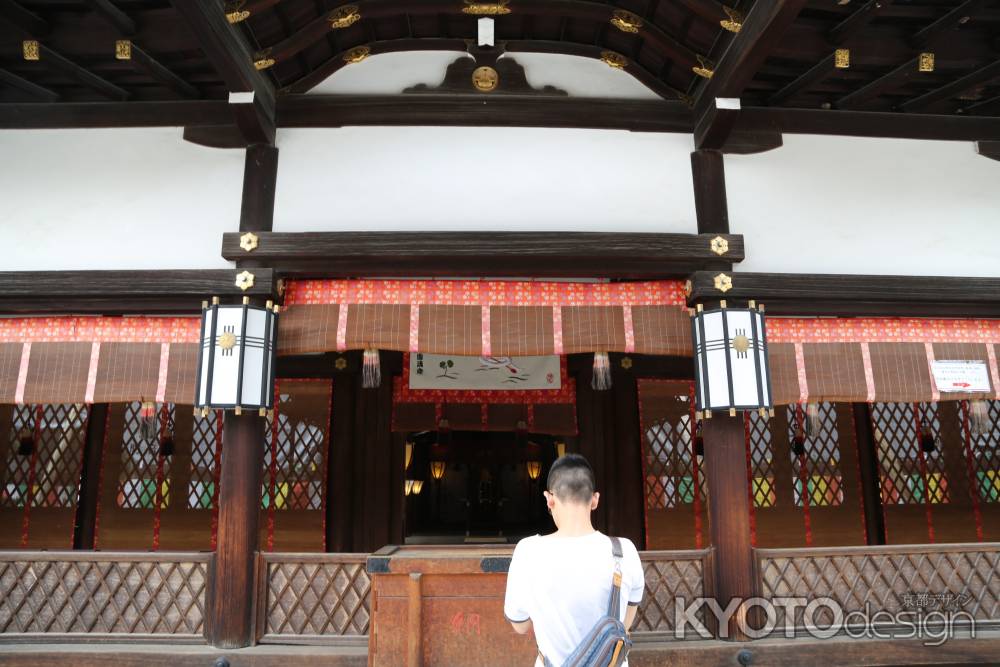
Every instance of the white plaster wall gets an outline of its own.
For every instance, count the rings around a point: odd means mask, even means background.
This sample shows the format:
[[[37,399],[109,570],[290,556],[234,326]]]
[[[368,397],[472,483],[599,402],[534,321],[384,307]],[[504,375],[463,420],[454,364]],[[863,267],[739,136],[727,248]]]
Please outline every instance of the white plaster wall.
[[[655,232],[694,232],[696,228],[690,163],[691,135],[636,133],[621,131],[521,128],[353,127],[349,128],[284,130],[278,132],[279,160],[274,223],[275,231],[365,230],[408,231],[453,230],[511,230]]]
[[[143,129],[0,131],[0,246],[3,250],[0,270],[168,269],[228,268],[232,265],[220,257],[222,232],[238,229],[242,186],[244,151],[209,149],[183,141],[181,128]]]
[[[784,147],[763,154],[726,157],[726,173],[731,230],[745,235],[747,257],[737,271],[964,276],[969,277],[1000,277],[1000,163],[976,155],[973,143],[792,135],[784,135]]]

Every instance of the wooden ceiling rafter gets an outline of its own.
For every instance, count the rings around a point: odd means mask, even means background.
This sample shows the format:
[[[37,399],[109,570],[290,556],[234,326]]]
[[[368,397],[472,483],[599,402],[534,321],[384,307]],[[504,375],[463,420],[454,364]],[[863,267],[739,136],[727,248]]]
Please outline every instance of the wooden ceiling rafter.
[[[37,58],[24,57],[26,61],[35,62],[44,67],[58,71],[62,74],[110,99],[122,101],[129,99],[130,93],[124,89],[95,74],[81,65],[65,57],[45,44],[37,41]],[[25,51],[31,51],[30,47],[24,46]]]
[[[839,45],[845,43],[881,14],[886,8],[892,4],[892,0],[870,0],[854,11],[846,18],[835,25],[826,33],[827,39],[832,45]]]
[[[146,74],[161,84],[177,93],[181,98],[196,99],[201,97],[200,91],[161,63],[135,43],[128,40],[120,40],[129,44],[122,50],[128,53],[128,57],[121,55],[119,59],[128,61],[135,70]]]
[[[44,37],[48,35],[51,29],[49,23],[44,19],[32,11],[24,7],[14,0],[0,0],[0,19],[4,20],[13,25],[32,37]]]
[[[29,95],[44,102],[54,102],[60,99],[60,95],[56,92],[52,90],[34,83],[15,74],[4,69],[0,69],[0,81]]]
[[[131,36],[136,33],[136,24],[125,12],[120,9],[109,0],[84,0],[84,2],[119,31],[122,35]]]
[[[1000,77],[1000,59],[993,62],[949,83],[906,101],[899,105],[900,110],[907,112],[919,111],[935,103],[958,97],[984,83],[996,78]]]
[[[892,90],[897,89],[914,77],[924,74],[920,69],[921,56],[918,55],[887,73],[873,80],[854,91],[837,99],[833,106],[839,109],[844,109],[848,110],[857,109],[872,99]]]
[[[978,10],[985,4],[986,0],[967,0],[915,34],[909,40],[912,46],[917,49],[926,47],[945,33],[967,23]]]

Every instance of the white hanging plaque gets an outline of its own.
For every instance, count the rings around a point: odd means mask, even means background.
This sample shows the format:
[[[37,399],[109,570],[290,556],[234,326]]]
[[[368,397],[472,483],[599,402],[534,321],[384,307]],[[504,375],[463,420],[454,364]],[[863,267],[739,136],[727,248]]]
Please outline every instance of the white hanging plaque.
[[[409,385],[411,389],[452,390],[558,390],[561,384],[559,355],[515,357],[499,356],[468,356],[415,353],[410,355]]]
[[[991,388],[987,366],[983,361],[949,360],[933,361],[932,368],[935,383],[939,392],[959,392],[963,393],[982,392],[990,392]]]

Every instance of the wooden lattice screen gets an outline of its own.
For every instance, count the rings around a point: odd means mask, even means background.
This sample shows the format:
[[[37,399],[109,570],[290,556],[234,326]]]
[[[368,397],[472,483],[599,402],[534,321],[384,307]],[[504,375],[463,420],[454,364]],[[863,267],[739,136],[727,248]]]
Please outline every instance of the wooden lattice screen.
[[[86,406],[69,404],[53,405],[28,404],[17,406],[0,406],[0,518],[5,529],[0,532],[0,548],[71,548],[89,411]]]

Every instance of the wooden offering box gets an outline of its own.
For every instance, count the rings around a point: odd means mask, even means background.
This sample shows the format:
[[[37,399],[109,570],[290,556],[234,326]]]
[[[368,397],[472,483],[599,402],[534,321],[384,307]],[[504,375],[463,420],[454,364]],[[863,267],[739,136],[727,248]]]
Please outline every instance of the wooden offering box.
[[[520,667],[531,665],[537,650],[532,635],[517,635],[503,616],[503,605],[507,572],[513,547],[454,546],[384,547],[367,560],[367,569],[372,578],[372,617],[369,646],[369,667],[414,667],[430,666],[469,667]]]

